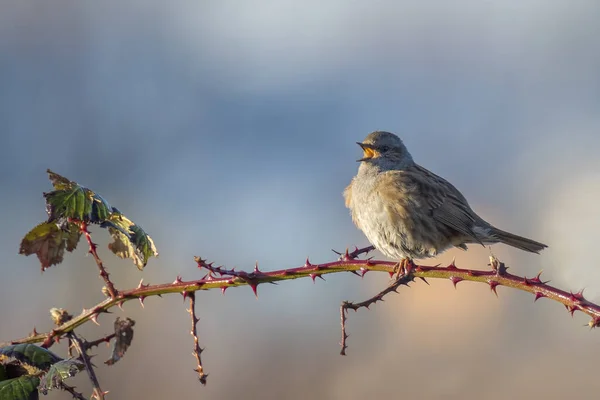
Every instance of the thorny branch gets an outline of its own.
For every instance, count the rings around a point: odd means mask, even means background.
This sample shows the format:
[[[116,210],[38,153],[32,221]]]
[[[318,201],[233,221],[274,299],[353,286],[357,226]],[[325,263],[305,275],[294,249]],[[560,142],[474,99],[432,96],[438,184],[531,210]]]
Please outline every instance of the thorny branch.
[[[74,346],[78,352],[87,372],[91,382],[93,386],[93,397],[97,400],[105,400],[105,395],[109,392],[104,392],[101,388],[89,356],[87,353],[87,349],[89,346],[77,336],[74,332],[70,332],[68,335],[72,342]]]
[[[400,275],[383,290],[374,296],[364,301],[358,303],[354,303],[347,301],[343,301],[340,307],[341,323],[341,329],[342,335],[340,344],[341,348],[340,355],[346,355],[346,349],[348,348],[346,341],[349,336],[346,332],[347,309],[351,309],[355,311],[363,307],[368,309],[370,306],[378,301],[383,301],[383,297],[390,292],[394,292],[397,293],[398,286],[404,285],[408,286],[408,283],[415,279],[410,275]]]
[[[89,252],[93,257],[97,265],[100,272],[100,277],[105,281],[106,287],[111,298],[116,298],[118,292],[109,277],[110,274],[107,272],[97,252],[97,244],[92,241],[91,235],[87,227],[87,223],[83,221],[78,221],[79,226],[81,231],[84,235],[88,244],[89,248]]]
[[[205,384],[207,374],[204,373],[200,357],[202,350],[199,346],[197,332],[197,318],[195,312],[195,292],[201,290],[221,289],[224,293],[228,287],[250,286],[256,295],[259,284],[310,277],[313,281],[325,274],[348,272],[361,276],[370,271],[388,272],[392,278],[398,263],[368,259],[364,260],[355,259],[360,255],[368,252],[373,249],[367,247],[342,254],[338,260],[329,263],[313,264],[308,260],[300,267],[264,272],[255,267],[252,272],[238,271],[217,266],[198,257],[194,258],[200,269],[205,269],[209,272],[200,280],[183,281],[179,276],[171,283],[151,285],[141,282],[136,288],[117,292],[89,309],[84,309],[79,315],[60,323],[51,331],[39,334],[35,331],[27,337],[11,341],[10,344],[42,342],[42,347],[49,347],[63,336],[75,338],[71,333],[76,328],[89,321],[97,322],[98,316],[128,301],[137,299],[143,304],[145,297],[174,293],[179,293],[190,298],[190,314],[192,318],[192,335],[194,339],[194,353],[198,362],[197,372],[201,382]],[[401,275],[384,290],[366,301],[358,303],[344,302],[340,308],[342,331],[341,354],[345,354],[347,336],[345,326],[348,309],[357,309],[368,306],[382,299],[384,295],[417,278],[424,280],[428,278],[449,279],[455,287],[460,281],[469,281],[487,284],[497,296],[497,286],[504,286],[532,293],[535,301],[545,297],[563,304],[571,314],[579,310],[592,318],[588,324],[591,328],[600,326],[600,306],[585,299],[582,292],[573,293],[556,288],[541,280],[540,275],[530,278],[509,274],[505,265],[492,258],[491,269],[479,270],[457,268],[454,262],[445,267],[435,266],[414,265],[407,274]],[[81,340],[75,341],[79,352],[84,354],[89,347],[111,339],[111,335],[83,345]],[[99,400],[105,394],[95,385],[95,395]],[[88,371],[92,371],[88,356]]]
[[[250,286],[287,280],[318,276],[332,273],[349,272],[363,276],[370,271],[388,272],[392,277],[396,263],[387,261],[365,260],[353,260],[344,256],[344,259],[322,264],[313,264],[308,261],[300,267],[258,273],[233,272],[241,276],[230,276],[230,272],[218,267],[210,267],[214,270],[222,270],[223,276],[217,277],[210,274],[199,280],[184,281],[179,276],[171,283],[153,285],[141,284],[133,289],[120,291],[116,298],[108,298],[89,309],[85,309],[78,315],[48,332],[35,334],[9,342],[10,344],[42,342],[43,347],[50,347],[56,339],[91,320],[96,321],[99,315],[130,300],[142,300],[147,297],[175,293],[183,294],[203,290],[219,289],[224,290],[230,287]],[[455,285],[462,281],[486,283],[495,294],[498,286],[503,286],[513,288],[534,294],[536,300],[545,297],[563,304],[571,314],[578,310],[591,317],[590,327],[600,326],[600,306],[585,299],[581,292],[574,293],[559,289],[540,280],[540,275],[530,278],[505,273],[499,274],[493,270],[481,270],[463,269],[451,264],[445,267],[417,265],[411,270],[411,275],[416,278],[431,278],[448,279]],[[204,261],[199,265],[204,267]]]
[[[201,354],[204,349],[200,348],[198,336],[197,331],[197,324],[200,319],[196,316],[195,309],[195,292],[191,292],[186,295],[189,297],[190,304],[189,313],[191,317],[192,324],[190,333],[193,337],[194,343],[194,348],[192,353],[196,359],[197,363],[197,367],[193,370],[198,374],[199,381],[205,386],[208,375],[209,374],[205,374],[203,368],[201,358]]]
[[[83,395],[75,390],[75,387],[70,386],[66,384],[63,382],[61,382],[61,388],[69,393],[73,396],[73,398],[80,400],[87,400]]]

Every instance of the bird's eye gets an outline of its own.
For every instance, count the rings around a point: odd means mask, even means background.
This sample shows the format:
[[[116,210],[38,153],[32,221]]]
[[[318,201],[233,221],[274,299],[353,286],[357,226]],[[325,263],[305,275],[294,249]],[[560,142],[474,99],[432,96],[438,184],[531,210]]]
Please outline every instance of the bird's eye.
[[[389,147],[387,146],[383,146],[380,148],[380,152],[384,153],[388,151],[389,149]]]

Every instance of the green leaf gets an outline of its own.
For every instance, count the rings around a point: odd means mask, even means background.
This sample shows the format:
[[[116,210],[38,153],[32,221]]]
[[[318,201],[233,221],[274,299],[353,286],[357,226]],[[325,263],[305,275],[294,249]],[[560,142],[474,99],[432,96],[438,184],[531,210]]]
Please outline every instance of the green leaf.
[[[151,237],[139,226],[130,220],[98,194],[48,169],[47,171],[54,190],[44,194],[48,220],[32,229],[22,240],[20,248],[20,254],[28,255],[37,254],[43,270],[62,262],[64,255],[64,250],[73,251],[76,247],[82,233],[80,229],[81,223],[92,224],[98,224],[103,228],[107,228],[114,241],[108,246],[116,255],[122,258],[131,258],[133,262],[140,270],[144,268],[150,257],[159,255]]]
[[[42,271],[63,261],[65,247],[70,253],[75,249],[81,236],[81,233],[77,225],[73,223],[66,223],[64,230],[54,222],[46,222],[38,225],[25,235],[21,243],[19,253],[28,256],[32,254],[36,254],[41,263]]]
[[[85,222],[98,223],[104,222],[112,212],[112,207],[103,198],[92,191],[49,170],[48,171],[49,177],[53,185],[55,190],[44,194],[49,221],[74,219]]]
[[[38,388],[40,380],[37,376],[27,375],[22,377],[6,380],[0,382],[0,400],[39,400]]]
[[[105,361],[105,364],[112,365],[123,357],[126,351],[131,344],[134,335],[133,326],[135,325],[135,321],[130,318],[128,318],[121,320],[118,316],[114,323],[115,341],[111,357],[109,360]]]
[[[41,370],[47,370],[53,364],[61,360],[58,356],[46,349],[32,344],[17,344],[0,348],[0,356],[16,359],[23,364],[26,364],[37,368]]]
[[[84,369],[84,364],[78,360],[72,359],[67,360],[61,360],[52,365],[41,382],[40,390],[43,394],[47,394],[48,391],[60,387],[63,381],[75,375],[80,371]]]
[[[141,270],[145,267],[150,257],[159,255],[153,241],[150,236],[146,234],[144,230],[123,215],[115,212],[110,216],[108,221],[101,226],[108,228],[109,232],[113,238],[113,242],[108,245],[109,249],[120,258],[131,258],[134,264]]]

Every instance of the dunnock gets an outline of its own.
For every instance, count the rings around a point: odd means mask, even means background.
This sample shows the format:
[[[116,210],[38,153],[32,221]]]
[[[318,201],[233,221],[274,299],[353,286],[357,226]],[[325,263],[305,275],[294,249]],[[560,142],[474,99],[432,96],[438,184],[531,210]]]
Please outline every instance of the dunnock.
[[[353,221],[363,232],[371,243],[386,256],[401,261],[399,265],[404,269],[415,259],[433,257],[453,246],[466,250],[469,243],[490,244],[501,242],[526,251],[537,253],[548,246],[541,243],[496,228],[481,218],[472,210],[464,196],[449,182],[415,163],[401,139],[389,132],[377,131],[369,134],[362,143],[357,143],[364,151],[357,174],[344,192],[346,206],[350,209]]]

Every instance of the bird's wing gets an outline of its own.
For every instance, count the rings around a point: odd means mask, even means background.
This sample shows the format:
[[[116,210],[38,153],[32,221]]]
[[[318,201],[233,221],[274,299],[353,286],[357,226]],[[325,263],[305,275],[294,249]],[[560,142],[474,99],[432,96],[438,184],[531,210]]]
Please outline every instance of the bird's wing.
[[[431,216],[434,220],[447,226],[481,244],[481,241],[473,231],[474,224],[480,219],[470,207],[466,199],[451,183],[416,164],[412,167],[404,170],[387,171],[391,175],[389,181],[395,186],[394,193],[410,198],[414,206]]]

